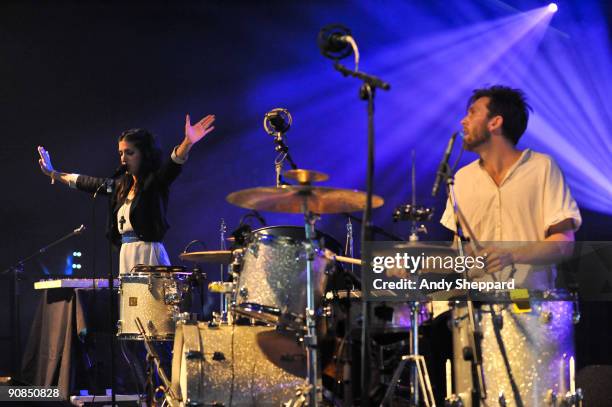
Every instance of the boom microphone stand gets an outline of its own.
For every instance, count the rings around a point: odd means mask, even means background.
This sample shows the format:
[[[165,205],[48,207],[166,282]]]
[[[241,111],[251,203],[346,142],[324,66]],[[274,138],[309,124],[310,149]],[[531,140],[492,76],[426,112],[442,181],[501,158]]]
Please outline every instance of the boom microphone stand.
[[[480,324],[476,319],[473,301],[468,293],[466,301],[467,309],[468,323],[470,334],[468,339],[471,356],[473,384],[474,385],[471,396],[471,406],[480,406],[480,400],[485,400],[487,396],[486,386],[482,362],[482,352],[481,343],[483,336],[482,330]],[[470,238],[470,244],[475,253],[478,248],[476,239],[456,200],[454,189],[454,178],[453,169],[448,164],[450,155],[457,133],[455,133],[451,138],[438,172],[432,195],[437,191],[437,186],[440,180],[444,180],[446,187],[447,195],[453,209],[455,220],[455,231],[454,238],[459,255],[463,257],[464,253],[463,246],[461,241],[460,230]],[[454,395],[447,403],[452,407],[463,405],[461,399]]]
[[[12,301],[13,313],[12,317],[13,343],[13,371],[17,375],[19,368],[17,360],[21,354],[21,339],[20,316],[20,288],[19,286],[20,276],[24,271],[24,264],[29,261],[45,253],[49,249],[74,236],[79,235],[87,228],[83,225],[69,233],[47,245],[39,249],[32,254],[18,261],[13,265],[2,271],[0,274],[12,273]]]
[[[361,233],[361,250],[363,254],[366,241],[371,241],[373,236],[371,215],[372,211],[373,180],[374,172],[374,148],[375,144],[374,133],[374,101],[376,87],[385,90],[390,90],[390,85],[381,79],[358,70],[359,55],[357,47],[349,29],[339,24],[333,24],[322,28],[319,34],[318,42],[323,55],[334,60],[334,68],[346,76],[354,77],[362,81],[359,94],[360,99],[367,101],[368,133],[368,141],[366,189],[367,194]],[[369,396],[370,380],[367,367],[369,366],[370,352],[369,347],[370,343],[369,320],[370,309],[368,301],[364,297],[363,302],[362,348],[361,353],[361,406],[369,407]],[[350,70],[337,61],[351,54],[351,47],[355,57],[356,70]]]

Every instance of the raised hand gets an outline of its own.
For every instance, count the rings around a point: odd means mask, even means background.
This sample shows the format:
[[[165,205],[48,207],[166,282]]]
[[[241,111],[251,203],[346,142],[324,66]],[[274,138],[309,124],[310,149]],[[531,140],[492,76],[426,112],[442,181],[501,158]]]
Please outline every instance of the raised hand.
[[[194,144],[201,140],[204,136],[214,130],[214,126],[211,126],[215,120],[215,115],[208,115],[198,122],[192,126],[190,121],[190,117],[187,113],[186,117],[185,128],[185,136],[191,144]]]
[[[55,171],[52,165],[49,153],[48,152],[44,147],[38,145],[37,149],[40,156],[39,163],[40,167],[42,171],[45,175],[50,176],[53,171]]]

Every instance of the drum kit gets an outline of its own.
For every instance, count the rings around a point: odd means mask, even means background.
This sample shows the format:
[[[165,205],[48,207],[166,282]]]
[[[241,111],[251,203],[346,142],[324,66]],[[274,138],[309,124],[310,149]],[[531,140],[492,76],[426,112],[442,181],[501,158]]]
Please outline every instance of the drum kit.
[[[304,226],[280,226],[264,227],[250,232],[246,241],[230,250],[184,252],[178,257],[187,262],[222,264],[230,269],[228,280],[208,283],[208,291],[222,294],[228,312],[208,322],[200,322],[185,310],[191,295],[190,272],[183,266],[137,266],[131,273],[120,276],[120,317],[117,334],[120,339],[145,341],[149,350],[153,341],[173,341],[171,380],[161,373],[164,403],[171,406],[282,405],[286,406],[363,404],[363,400],[382,405],[436,405],[423,356],[418,355],[418,327],[432,320],[432,302],[379,304],[368,322],[373,343],[371,367],[358,366],[359,334],[363,320],[359,278],[341,266],[362,264],[359,259],[343,256],[342,247],[330,236],[315,230],[318,215],[359,211],[365,206],[365,192],[316,186],[311,184],[327,178],[323,173],[294,169],[284,177],[297,180],[300,184],[246,189],[229,194],[227,201],[246,209],[304,214]],[[571,297],[531,302],[529,310],[516,312],[510,302],[499,305],[484,304],[475,312],[479,346],[474,348],[474,334],[465,302],[456,298],[449,301],[453,349],[452,369],[447,365],[446,396],[442,402],[449,406],[577,406],[582,394],[574,386],[573,369],[573,321],[576,317]],[[358,389],[359,369],[368,369],[373,379],[372,390]],[[339,273],[344,284],[331,284],[334,275]],[[374,207],[383,205],[383,198],[374,196]],[[484,376],[480,379],[474,362],[478,362]],[[403,373],[405,363],[412,363],[412,368]],[[410,356],[402,349],[410,343]],[[422,400],[413,396],[421,389]],[[439,393],[445,387],[433,386]]]

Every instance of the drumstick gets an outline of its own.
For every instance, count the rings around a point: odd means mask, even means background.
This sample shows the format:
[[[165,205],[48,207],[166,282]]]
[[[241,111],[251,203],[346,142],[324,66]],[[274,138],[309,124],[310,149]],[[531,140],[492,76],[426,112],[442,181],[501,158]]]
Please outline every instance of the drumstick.
[[[337,261],[345,263],[359,265],[360,267],[363,263],[361,259],[336,255],[334,252],[328,249],[325,249],[324,254],[324,255],[328,260]]]

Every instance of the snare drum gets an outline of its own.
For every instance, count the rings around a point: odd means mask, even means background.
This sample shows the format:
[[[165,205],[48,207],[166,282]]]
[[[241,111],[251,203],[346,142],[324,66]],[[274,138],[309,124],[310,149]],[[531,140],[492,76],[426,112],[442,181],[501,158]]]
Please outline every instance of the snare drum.
[[[545,401],[551,392],[559,394],[560,373],[562,364],[567,375],[568,360],[574,353],[573,331],[574,311],[573,302],[544,299],[540,294],[530,300],[530,308],[522,311],[511,303],[484,304],[476,313],[482,328],[483,338],[481,343],[484,377],[488,397],[480,402],[481,406],[538,406],[549,405]],[[452,306],[453,366],[455,392],[461,397],[464,405],[472,406],[473,387],[471,361],[466,359],[466,355],[470,354],[469,321],[465,302],[457,302]]]
[[[186,272],[184,267],[176,266],[152,266],[138,265],[129,273],[120,275],[120,283],[119,296],[120,304],[117,336],[121,339],[132,340],[143,340],[134,320],[139,317],[147,333],[153,340],[162,341],[173,339],[175,330],[175,321],[179,318],[181,313],[187,310],[191,293],[188,278],[190,273]]]
[[[235,308],[236,313],[267,322],[297,328],[303,326],[305,310],[307,304],[306,269],[306,251],[304,245],[304,228],[295,226],[276,226],[255,230],[243,254],[243,262],[236,291]],[[337,243],[329,236],[317,232],[314,248],[315,253],[313,269],[316,307],[320,304],[327,280],[327,272],[334,266],[322,254],[320,248],[326,247],[332,250],[339,250]]]

